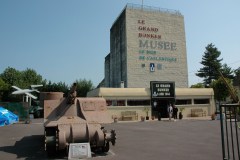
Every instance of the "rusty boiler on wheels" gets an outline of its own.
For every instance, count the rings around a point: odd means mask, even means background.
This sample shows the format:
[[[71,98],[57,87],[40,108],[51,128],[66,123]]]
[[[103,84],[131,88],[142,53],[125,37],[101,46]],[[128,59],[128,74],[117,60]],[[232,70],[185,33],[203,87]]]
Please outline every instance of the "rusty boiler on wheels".
[[[90,143],[91,149],[93,151],[108,152],[110,142],[115,146],[116,134],[114,130],[108,132],[100,124],[107,123],[112,123],[113,120],[111,118],[107,113],[106,101],[102,98],[81,98],[68,96],[67,98],[63,98],[63,93],[59,92],[41,92],[40,95],[41,104],[44,108],[44,117],[45,139],[45,149],[49,155],[55,154],[57,152],[63,150],[67,150],[71,142],[72,143]]]

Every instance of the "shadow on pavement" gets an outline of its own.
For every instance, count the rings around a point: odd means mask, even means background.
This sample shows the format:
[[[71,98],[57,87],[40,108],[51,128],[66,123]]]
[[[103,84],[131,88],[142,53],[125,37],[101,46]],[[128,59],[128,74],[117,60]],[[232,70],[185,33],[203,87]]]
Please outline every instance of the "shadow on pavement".
[[[6,146],[0,147],[0,151],[9,153],[14,154],[17,156],[17,159],[36,160],[34,159],[67,159],[67,153],[65,152],[58,153],[57,155],[53,155],[52,157],[48,157],[47,154],[44,149],[44,135],[33,135],[31,136],[26,136],[21,139],[22,140],[16,141],[16,143],[12,146]],[[94,153],[93,152],[92,157],[103,157],[108,156],[113,154],[110,153]]]
[[[44,147],[44,136],[42,135],[31,135],[33,136],[28,136],[24,137],[19,141],[15,141],[17,142],[13,145],[15,146],[6,146],[0,147],[0,151],[6,152],[9,153],[16,154],[17,158],[23,158],[27,160],[34,159],[47,159],[46,152],[45,154]]]

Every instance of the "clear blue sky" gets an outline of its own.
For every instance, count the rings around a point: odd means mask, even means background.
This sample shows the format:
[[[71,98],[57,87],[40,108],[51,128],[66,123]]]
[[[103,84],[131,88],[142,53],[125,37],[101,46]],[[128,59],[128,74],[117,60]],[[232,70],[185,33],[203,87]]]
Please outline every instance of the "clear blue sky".
[[[110,27],[127,3],[142,4],[142,0],[0,0],[0,74],[9,66],[21,71],[30,68],[35,70],[46,79],[55,82],[64,82],[70,84],[77,79],[84,79],[91,80],[96,87],[104,77],[104,59],[110,50]],[[234,0],[230,1],[222,0],[203,0],[199,1],[175,0],[144,0],[143,4],[149,6],[178,10],[183,14],[185,22],[186,41],[188,61],[189,85],[201,82],[201,79],[195,76],[196,71],[201,67],[200,61],[207,45],[213,43],[221,52],[222,62],[227,64],[234,69],[240,67],[240,19],[240,0]]]

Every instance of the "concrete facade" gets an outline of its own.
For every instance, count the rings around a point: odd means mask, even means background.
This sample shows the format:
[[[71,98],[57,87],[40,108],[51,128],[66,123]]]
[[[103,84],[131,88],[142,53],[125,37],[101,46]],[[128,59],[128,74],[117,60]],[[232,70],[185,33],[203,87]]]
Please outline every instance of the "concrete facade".
[[[127,111],[134,111],[138,114],[138,118],[135,120],[140,120],[141,116],[146,116],[146,109],[148,109],[148,114],[150,117],[153,116],[151,102],[152,104],[151,93],[150,88],[97,88],[87,93],[87,97],[103,97],[108,102],[113,102],[108,105],[108,112],[113,118],[115,117],[122,121],[122,112]],[[192,110],[197,109],[202,109],[204,114],[203,117],[207,116],[211,116],[215,111],[215,107],[214,92],[212,88],[175,88],[176,96],[176,101],[175,105],[179,110],[183,109],[182,113],[184,118],[192,117]],[[129,101],[134,102],[132,101],[139,102],[146,102],[139,104],[141,103],[130,104]],[[150,103],[146,103],[147,100]]]
[[[110,31],[110,52],[105,59],[105,87],[111,87],[116,88],[121,87],[121,82],[124,82],[124,88],[137,87],[146,88],[150,86],[150,81],[174,81],[177,88],[184,88],[188,87],[188,73],[187,66],[186,43],[184,24],[184,18],[178,11],[164,10],[153,8],[148,8],[145,6],[127,5],[115,22],[113,24]]]

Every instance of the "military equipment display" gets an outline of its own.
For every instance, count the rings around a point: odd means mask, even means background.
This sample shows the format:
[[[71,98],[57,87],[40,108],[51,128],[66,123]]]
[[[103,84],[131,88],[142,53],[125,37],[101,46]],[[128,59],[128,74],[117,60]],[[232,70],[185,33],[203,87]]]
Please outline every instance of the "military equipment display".
[[[222,155],[224,160],[227,159],[235,159],[240,159],[240,153],[239,138],[238,129],[239,131],[240,109],[240,101],[236,91],[232,85],[228,83],[222,73],[218,70],[218,72],[229,92],[232,100],[232,103],[226,104],[221,104],[220,107],[220,119],[221,131],[222,151]]]
[[[218,70],[219,75],[222,79],[224,83],[228,89],[229,92],[233,101],[233,103],[238,103],[240,106],[240,100],[238,96],[237,97],[236,89],[235,91],[232,85],[229,85],[229,82],[228,84],[225,78],[221,72],[221,71]]]
[[[109,145],[110,141],[115,146],[116,134],[114,129],[109,132],[102,127],[101,124],[106,123],[112,123],[113,121],[107,113],[107,107],[105,99],[101,98],[78,98],[73,84],[73,86],[67,98],[63,98],[63,93],[59,92],[44,92],[40,93],[40,97],[41,105],[44,109],[44,117],[45,139],[45,150],[47,151],[48,155],[52,155],[59,151],[68,149],[70,143],[90,143],[91,149],[92,151],[105,152],[109,152]]]

